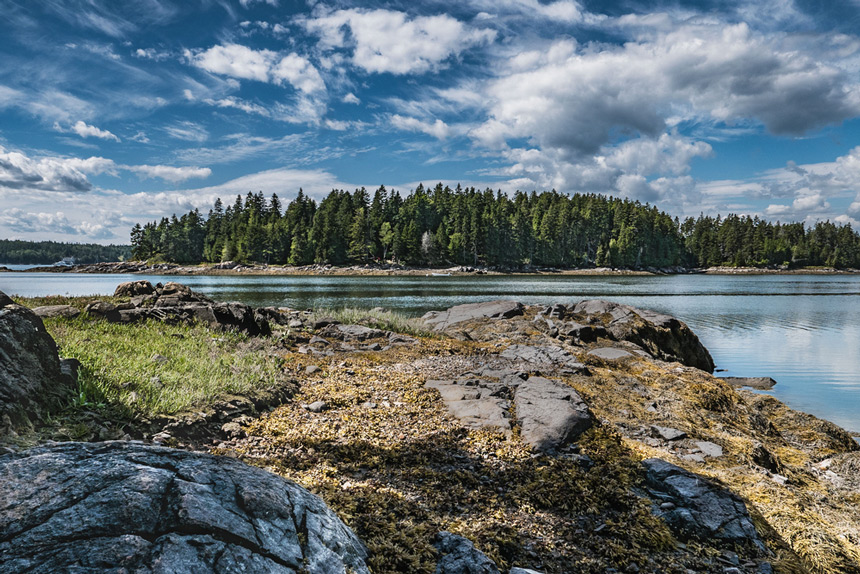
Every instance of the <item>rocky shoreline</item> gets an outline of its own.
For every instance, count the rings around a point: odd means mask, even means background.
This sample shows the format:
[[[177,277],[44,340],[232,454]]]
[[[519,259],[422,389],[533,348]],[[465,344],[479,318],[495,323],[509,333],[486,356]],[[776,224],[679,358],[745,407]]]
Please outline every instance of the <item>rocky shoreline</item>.
[[[604,301],[584,301],[574,305],[528,306],[510,300],[466,305],[424,315],[420,334],[387,330],[370,315],[351,324],[287,308],[256,308],[214,302],[180,284],[139,281],[120,285],[111,300],[25,308],[0,295],[0,413],[3,417],[0,467],[0,557],[0,572],[63,570],[75,565],[86,571],[159,571],[159,565],[178,571],[230,572],[241,566],[252,572],[602,573],[637,572],[748,574],[857,571],[860,566],[860,518],[855,511],[860,448],[844,430],[810,415],[793,411],[771,397],[732,387],[751,383],[716,379],[711,356],[685,324],[669,316]],[[238,397],[161,419],[131,418],[121,424],[122,441],[107,441],[96,431],[87,442],[56,442],[47,438],[63,411],[56,397],[74,395],[73,362],[63,362],[41,320],[107,323],[132,331],[138,321],[205,325],[216,336],[220,330],[242,331],[264,353],[277,354],[283,361],[284,382],[265,397]],[[105,424],[90,414],[87,424]]]
[[[601,267],[597,268],[563,269],[537,267],[533,268],[502,268],[473,266],[432,267],[411,267],[398,264],[374,264],[343,266],[320,264],[301,266],[280,266],[260,264],[245,264],[231,261],[217,264],[183,265],[172,263],[152,263],[131,261],[73,265],[69,266],[40,266],[14,272],[87,273],[112,274],[150,274],[184,276],[203,275],[256,275],[286,276],[290,275],[337,276],[387,276],[391,275],[422,276],[517,275],[602,275],[615,276],[698,274],[721,275],[839,275],[860,273],[857,269],[807,268],[789,269],[781,266],[768,268],[750,267],[728,267],[688,268],[680,266],[661,268],[630,269]],[[0,272],[13,272],[5,267],[0,266]]]

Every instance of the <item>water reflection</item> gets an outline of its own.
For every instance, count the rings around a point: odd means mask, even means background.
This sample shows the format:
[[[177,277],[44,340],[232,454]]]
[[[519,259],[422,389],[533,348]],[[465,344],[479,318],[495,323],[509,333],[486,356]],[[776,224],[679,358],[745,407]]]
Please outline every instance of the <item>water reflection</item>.
[[[779,383],[771,392],[794,407],[817,414],[860,433],[860,288],[860,276],[695,276],[627,277],[246,277],[238,276],[188,277],[1,273],[0,291],[31,296],[55,293],[74,295],[110,294],[120,281],[145,278],[155,283],[178,279],[218,300],[239,300],[256,306],[389,308],[416,315],[457,304],[503,298],[516,299],[525,303],[576,302],[585,298],[603,298],[671,314],[687,322],[709,349],[725,375],[774,377]]]

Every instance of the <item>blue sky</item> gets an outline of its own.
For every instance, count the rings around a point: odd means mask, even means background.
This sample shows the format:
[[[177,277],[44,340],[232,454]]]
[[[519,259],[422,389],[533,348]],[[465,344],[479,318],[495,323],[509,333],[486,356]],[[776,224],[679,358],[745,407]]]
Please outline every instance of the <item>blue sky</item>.
[[[0,0],[0,237],[126,243],[131,225],[199,207],[205,214],[215,198],[260,191],[290,200],[300,188],[318,199],[334,188],[390,186],[403,192],[440,182],[514,191],[596,192],[642,200],[678,216],[735,212],[788,221],[834,220],[855,225],[860,217],[860,8],[858,1],[824,3],[802,0],[636,2],[485,0],[364,3],[286,0]]]

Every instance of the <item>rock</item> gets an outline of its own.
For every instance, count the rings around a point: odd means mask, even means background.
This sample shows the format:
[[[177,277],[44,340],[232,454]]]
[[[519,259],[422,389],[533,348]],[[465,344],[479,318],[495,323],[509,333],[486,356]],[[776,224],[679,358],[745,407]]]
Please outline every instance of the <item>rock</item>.
[[[619,341],[629,341],[643,348],[653,356],[666,361],[676,361],[712,373],[714,369],[714,363],[708,351],[686,324],[670,316],[608,301],[596,300],[588,300],[578,303],[573,309],[573,313],[583,317],[583,322],[591,324],[599,320],[612,337]]]
[[[683,439],[687,437],[686,433],[677,429],[655,425],[651,425],[652,436],[668,441],[674,441]]]
[[[291,329],[300,329],[304,326],[303,325],[302,321],[298,319],[292,319],[288,321],[287,326]]]
[[[264,573],[346,573],[369,574],[364,546],[322,501],[294,483],[233,459],[123,442],[104,443],[66,443],[0,456],[0,561],[1,572],[133,572],[144,574],[159,572]]]
[[[221,430],[222,435],[229,439],[239,438],[243,438],[247,435],[241,425],[235,422],[229,422],[222,425]]]
[[[157,307],[175,307],[190,303],[198,303],[211,304],[214,302],[209,298],[194,291],[189,286],[174,282],[168,282],[160,289],[156,291],[158,297],[154,304]]]
[[[324,318],[315,319],[311,325],[312,329],[316,330],[321,329],[330,325],[336,325],[340,322],[330,317],[322,317]]]
[[[563,338],[569,338],[581,343],[588,343],[593,342],[600,338],[608,336],[608,332],[604,327],[597,325],[586,325],[574,322],[563,323],[558,327],[559,335]]]
[[[720,380],[736,388],[743,387],[748,387],[759,390],[767,390],[773,388],[777,383],[773,378],[769,377],[719,377]]]
[[[307,406],[307,410],[314,413],[320,413],[328,408],[328,404],[323,401],[315,401]]]
[[[587,367],[581,363],[572,355],[563,348],[551,345],[534,346],[518,344],[512,344],[499,355],[513,361],[526,362],[530,368],[551,370],[559,368],[564,368],[575,373],[588,374]]]
[[[723,455],[723,450],[721,446],[709,441],[696,441],[695,443],[705,456],[715,458],[719,457]]]
[[[765,446],[759,443],[752,450],[750,457],[755,464],[764,468],[773,473],[781,472],[781,465],[779,461]]]
[[[331,324],[322,329],[319,334],[324,337],[347,341],[364,341],[370,339],[385,337],[387,336],[387,332],[360,325]]]
[[[305,374],[311,375],[321,371],[320,367],[316,365],[310,365],[305,368]]]
[[[156,291],[152,284],[148,281],[144,280],[140,280],[136,281],[125,282],[118,285],[114,294],[115,297],[127,297],[146,296],[155,293]]]
[[[653,458],[641,461],[646,473],[646,483],[650,493],[657,503],[672,502],[676,507],[670,510],[658,510],[656,514],[662,517],[673,532],[682,539],[717,540],[744,545],[753,544],[760,549],[764,548],[743,501],[728,490],[706,478],[660,459]]]
[[[44,306],[36,307],[31,311],[41,318],[57,317],[72,318],[77,317],[80,313],[79,309],[70,305],[52,305],[48,306]]]
[[[226,270],[230,270],[240,266],[239,262],[231,261],[222,262],[217,264],[213,266],[213,269]]]
[[[424,324],[436,331],[443,331],[452,326],[460,323],[477,319],[496,319],[509,318],[523,314],[523,306],[516,301],[499,301],[467,304],[455,306],[441,312],[431,312],[423,316]]]
[[[74,392],[75,386],[74,378],[63,373],[55,342],[45,329],[41,319],[29,309],[16,304],[0,291],[0,417],[8,417],[8,422],[15,426],[39,420],[48,414],[55,412],[67,404]],[[0,433],[11,429],[0,428]]]
[[[616,360],[634,356],[631,353],[623,349],[612,347],[603,347],[591,350],[587,353],[588,355],[606,360]]]
[[[442,556],[437,564],[435,574],[500,574],[496,564],[474,546],[472,542],[461,536],[442,531],[437,534],[433,544]]]
[[[509,574],[543,574],[543,573],[535,570],[524,568],[516,567],[510,568]]]
[[[535,450],[546,452],[552,452],[572,442],[593,424],[593,419],[587,407],[575,390],[568,386],[540,377],[531,377],[517,387],[514,397],[517,418],[521,426],[521,438]]]
[[[93,301],[85,307],[84,311],[92,317],[103,319],[113,322],[118,322],[120,319],[120,313],[116,305],[102,301]]]
[[[505,387],[497,383],[492,387],[470,386],[455,380],[428,380],[425,384],[425,388],[434,388],[439,391],[450,413],[467,427],[474,428],[493,428],[508,432],[512,429],[509,412],[510,402],[504,398],[497,396]]]

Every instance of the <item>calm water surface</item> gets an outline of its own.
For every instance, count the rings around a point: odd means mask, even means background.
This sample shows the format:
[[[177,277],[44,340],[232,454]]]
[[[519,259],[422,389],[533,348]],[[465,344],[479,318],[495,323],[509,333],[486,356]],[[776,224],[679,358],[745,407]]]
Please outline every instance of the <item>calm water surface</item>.
[[[218,300],[239,300],[255,306],[388,308],[416,315],[462,303],[508,298],[526,303],[575,302],[585,298],[602,298],[672,314],[686,322],[709,349],[723,375],[746,376],[771,376],[779,382],[771,393],[793,407],[821,416],[855,432],[860,430],[860,276],[747,276],[567,277],[296,277],[192,276],[190,277],[0,273],[0,291],[27,296],[54,294],[83,295],[112,294],[118,282],[144,278],[153,282],[178,280]]]

